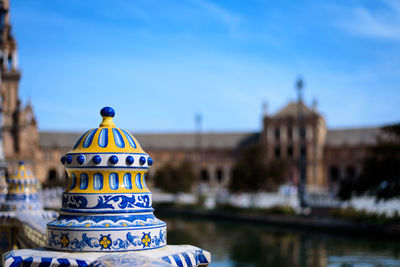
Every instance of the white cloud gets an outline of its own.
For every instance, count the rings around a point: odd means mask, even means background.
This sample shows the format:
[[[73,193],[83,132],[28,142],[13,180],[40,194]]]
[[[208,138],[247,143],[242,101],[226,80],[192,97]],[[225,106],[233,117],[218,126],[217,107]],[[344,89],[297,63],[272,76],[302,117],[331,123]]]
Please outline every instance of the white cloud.
[[[339,27],[357,35],[367,37],[400,41],[400,3],[392,0],[385,0],[382,2],[385,8],[378,9],[374,9],[361,6],[354,7],[349,10],[342,10],[343,16],[336,22]]]
[[[225,24],[229,31],[231,35],[236,36],[238,35],[237,28],[241,20],[241,18],[237,15],[217,5],[206,0],[192,0],[190,1],[194,3],[205,10],[207,12],[214,16],[216,18],[220,20]]]

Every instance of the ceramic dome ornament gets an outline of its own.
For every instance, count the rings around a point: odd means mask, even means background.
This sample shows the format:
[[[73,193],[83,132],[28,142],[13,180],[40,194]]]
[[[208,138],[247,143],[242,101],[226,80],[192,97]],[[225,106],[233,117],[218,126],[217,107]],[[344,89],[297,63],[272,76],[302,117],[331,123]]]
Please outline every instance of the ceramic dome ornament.
[[[100,113],[103,119],[99,127],[88,131],[79,138],[72,150],[64,155],[61,160],[65,167],[68,174],[68,183],[62,198],[62,207],[59,218],[47,224],[47,247],[58,250],[79,251],[95,251],[99,252],[116,251],[134,251],[154,249],[166,246],[166,224],[155,217],[153,213],[151,193],[147,187],[145,181],[146,174],[153,161],[143,150],[135,138],[127,131],[116,127],[113,121],[115,113],[111,107],[104,107]]]
[[[11,178],[7,180],[8,186],[8,192],[5,201],[2,206],[2,210],[11,211],[38,211],[43,209],[42,204],[39,199],[39,196],[37,191],[38,181],[33,175],[25,166],[24,162],[20,162],[18,170]]]

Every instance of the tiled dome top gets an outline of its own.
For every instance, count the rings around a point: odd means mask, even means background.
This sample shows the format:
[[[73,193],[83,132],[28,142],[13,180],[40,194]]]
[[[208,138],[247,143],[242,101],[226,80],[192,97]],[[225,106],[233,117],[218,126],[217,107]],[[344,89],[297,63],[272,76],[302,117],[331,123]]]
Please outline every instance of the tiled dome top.
[[[15,172],[14,175],[11,176],[10,180],[16,180],[14,181],[21,180],[32,180],[36,181],[36,179],[30,171],[26,169],[24,162],[21,161],[19,164],[18,171]]]
[[[99,127],[88,131],[80,137],[71,151],[67,153],[60,160],[67,168],[147,168],[153,164],[153,160],[146,154],[140,146],[137,140],[127,131],[116,127],[113,121],[115,111],[110,107],[104,107],[100,113],[103,119]]]
[[[110,107],[104,107],[100,113],[103,118],[102,122],[98,128],[92,129],[83,134],[78,140],[70,153],[141,153],[145,153],[131,133],[123,129],[117,128],[114,123],[113,120],[115,113],[114,109]]]
[[[22,193],[26,194],[35,193],[36,191],[36,187],[38,183],[38,181],[34,176],[25,166],[24,162],[21,161],[19,164],[18,171],[16,171],[8,180],[7,178],[8,185],[8,189],[9,193]]]

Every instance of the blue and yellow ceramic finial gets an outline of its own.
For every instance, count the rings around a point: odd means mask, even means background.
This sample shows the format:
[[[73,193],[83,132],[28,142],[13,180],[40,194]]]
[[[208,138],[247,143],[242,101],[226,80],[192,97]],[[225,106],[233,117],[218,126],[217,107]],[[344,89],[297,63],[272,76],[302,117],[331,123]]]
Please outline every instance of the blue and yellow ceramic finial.
[[[110,107],[104,107],[99,114],[104,118],[99,127],[88,131],[79,138],[72,150],[64,155],[60,160],[65,166],[68,176],[68,183],[62,198],[62,207],[60,217],[47,225],[47,246],[54,249],[74,251],[131,251],[153,249],[162,247],[166,245],[166,224],[155,217],[153,213],[151,193],[147,187],[145,181],[146,174],[153,161],[143,150],[132,134],[125,130],[116,127],[112,120],[116,112]]]
[[[103,118],[103,120],[99,127],[102,127],[115,128],[115,125],[112,119],[115,115],[115,112],[113,108],[109,107],[105,107],[101,109],[100,113]]]
[[[11,178],[7,180],[8,184],[8,191],[5,202],[2,206],[2,210],[30,210],[34,211],[42,209],[42,205],[40,201],[38,196],[37,187],[38,181],[29,170],[27,170],[23,161],[20,161],[18,169],[15,173]]]

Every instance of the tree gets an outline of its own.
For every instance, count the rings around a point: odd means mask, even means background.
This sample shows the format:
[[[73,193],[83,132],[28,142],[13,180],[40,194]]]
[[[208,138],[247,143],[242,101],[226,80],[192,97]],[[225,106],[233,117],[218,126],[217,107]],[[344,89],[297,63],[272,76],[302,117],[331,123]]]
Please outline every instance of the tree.
[[[360,176],[356,179],[352,181],[342,181],[340,187],[338,195],[341,198],[345,200],[349,199],[354,195],[358,195],[367,194],[375,196],[377,200],[385,200],[400,196],[400,123],[381,128],[381,133],[377,138],[376,144],[369,147],[369,154],[363,162],[363,170]]]
[[[192,187],[194,183],[197,178],[192,165],[189,161],[184,161],[179,164],[175,165],[170,162],[159,168],[156,172],[154,176],[154,180],[155,186],[167,192],[175,194],[181,192],[190,192]]]
[[[269,165],[267,162],[265,148],[260,144],[257,143],[244,148],[239,158],[233,167],[232,172],[232,178],[229,185],[230,192],[257,192],[262,190],[269,191],[274,191],[282,181],[284,177],[286,169],[286,164],[282,161],[270,161]]]

